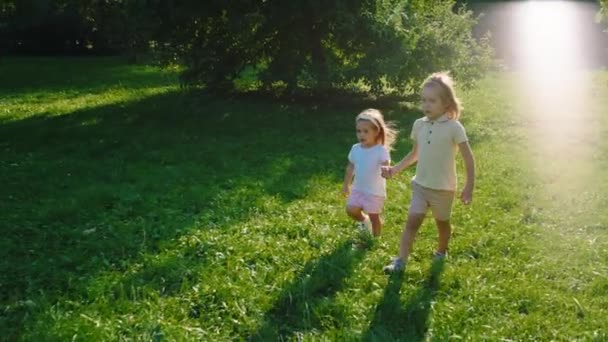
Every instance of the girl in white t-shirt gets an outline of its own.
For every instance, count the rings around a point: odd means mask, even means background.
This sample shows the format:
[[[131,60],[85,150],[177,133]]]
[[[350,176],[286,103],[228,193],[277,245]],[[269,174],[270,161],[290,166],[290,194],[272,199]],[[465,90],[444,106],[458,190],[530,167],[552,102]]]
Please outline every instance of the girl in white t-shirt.
[[[356,132],[359,143],[353,145],[348,156],[349,163],[346,168],[343,189],[344,195],[348,197],[346,207],[347,214],[359,223],[360,229],[371,230],[374,236],[380,236],[382,225],[380,217],[386,196],[386,181],[381,174],[381,166],[390,164],[390,149],[396,138],[396,131],[391,123],[385,122],[383,116],[379,110],[373,109],[366,109],[356,117]]]

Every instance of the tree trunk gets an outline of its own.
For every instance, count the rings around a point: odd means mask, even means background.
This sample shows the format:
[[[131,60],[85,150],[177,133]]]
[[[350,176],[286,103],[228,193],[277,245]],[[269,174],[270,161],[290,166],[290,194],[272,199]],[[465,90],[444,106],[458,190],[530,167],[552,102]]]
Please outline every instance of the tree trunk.
[[[323,19],[318,11],[317,7],[313,5],[314,6],[309,7],[309,16],[310,20],[309,24],[310,32],[310,50],[312,65],[312,72],[314,73],[317,83],[317,88],[321,93],[330,88],[329,76],[329,72],[327,64],[326,53],[323,44],[324,33],[323,30]]]

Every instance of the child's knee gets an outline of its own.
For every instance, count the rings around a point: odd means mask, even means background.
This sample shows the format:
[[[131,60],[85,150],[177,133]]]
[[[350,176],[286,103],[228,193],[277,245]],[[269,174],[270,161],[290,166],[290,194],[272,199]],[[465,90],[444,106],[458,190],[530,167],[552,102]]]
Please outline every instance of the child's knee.
[[[426,216],[426,213],[411,213],[408,215],[407,222],[408,223],[422,223]]]
[[[416,230],[420,227],[423,222],[426,215],[424,214],[410,214],[408,217],[406,224],[406,229],[409,230]]]
[[[376,214],[368,213],[369,217],[372,222],[376,222],[380,223],[381,221],[381,219],[380,214]]]
[[[451,227],[450,220],[448,219],[437,219],[435,220],[437,227],[442,228],[449,228]]]
[[[346,206],[346,213],[352,216],[353,215],[357,215],[361,212],[362,208],[357,207],[353,206]]]

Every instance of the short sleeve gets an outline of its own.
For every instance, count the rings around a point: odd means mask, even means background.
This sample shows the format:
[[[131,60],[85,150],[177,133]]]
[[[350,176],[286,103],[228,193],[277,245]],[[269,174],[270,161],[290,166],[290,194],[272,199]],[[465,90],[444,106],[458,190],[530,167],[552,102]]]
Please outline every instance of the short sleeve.
[[[411,132],[410,137],[413,141],[416,141],[417,140],[417,136],[419,125],[419,120],[416,120],[413,125],[412,128]]]
[[[390,156],[390,154],[386,147],[382,146],[380,158],[381,163],[383,163],[387,161],[389,162],[391,161]]]
[[[464,127],[459,121],[455,121],[456,124],[453,126],[452,135],[452,139],[455,145],[456,144],[460,144],[460,143],[468,141],[468,138]]]
[[[348,158],[349,162],[354,164],[354,150],[356,145],[353,145],[351,148],[350,153],[349,151]]]

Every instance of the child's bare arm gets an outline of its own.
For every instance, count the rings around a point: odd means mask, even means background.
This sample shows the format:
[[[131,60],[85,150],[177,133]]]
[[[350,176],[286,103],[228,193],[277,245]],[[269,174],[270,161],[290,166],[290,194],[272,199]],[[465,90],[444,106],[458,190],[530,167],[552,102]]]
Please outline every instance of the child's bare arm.
[[[355,165],[350,162],[349,162],[346,168],[345,172],[343,188],[343,193],[345,196],[349,195],[350,191],[350,187],[353,177],[354,170],[354,166]]]
[[[466,141],[459,144],[459,148],[464,161],[466,173],[466,182],[461,195],[461,199],[464,204],[469,204],[472,200],[472,195],[475,184],[475,163],[473,154],[469,144],[467,141]]]
[[[389,169],[390,170],[388,175],[386,176],[390,177],[401,172],[405,169],[409,167],[417,162],[418,154],[418,147],[416,143],[414,143],[414,144],[411,151],[398,163],[396,165]]]

